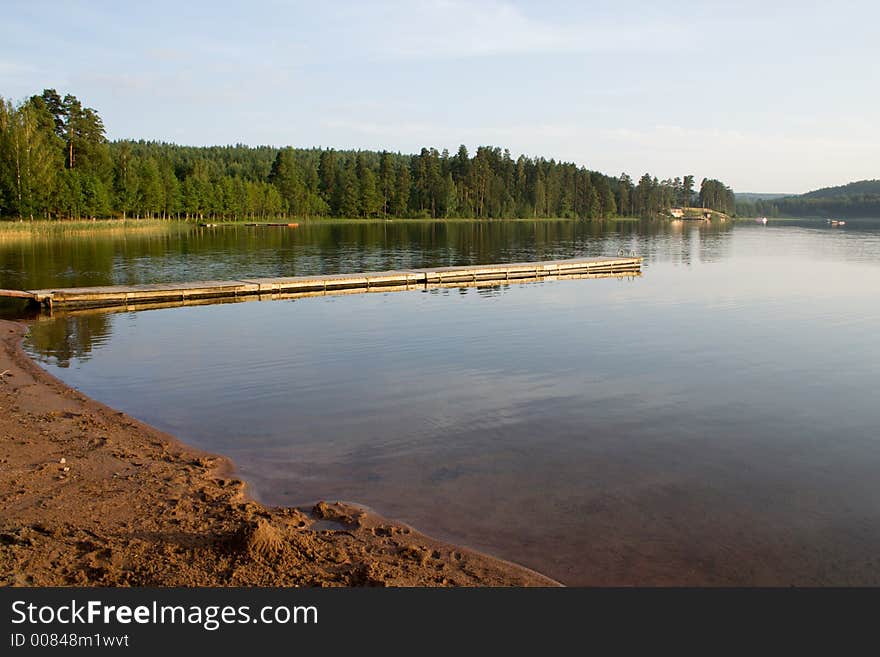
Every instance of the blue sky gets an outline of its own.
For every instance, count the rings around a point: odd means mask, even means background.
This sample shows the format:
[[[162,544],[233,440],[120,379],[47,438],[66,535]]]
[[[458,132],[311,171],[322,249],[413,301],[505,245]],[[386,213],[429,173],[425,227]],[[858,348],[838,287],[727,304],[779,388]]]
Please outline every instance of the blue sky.
[[[101,113],[111,138],[146,138],[198,145],[240,143],[418,151],[424,145],[453,150],[458,146],[497,145],[521,153],[573,161],[610,174],[718,177],[739,191],[796,192],[880,175],[880,6],[873,2],[546,2],[419,0],[407,2],[50,2],[6,0],[0,32],[0,95],[18,100],[47,87],[74,94]]]

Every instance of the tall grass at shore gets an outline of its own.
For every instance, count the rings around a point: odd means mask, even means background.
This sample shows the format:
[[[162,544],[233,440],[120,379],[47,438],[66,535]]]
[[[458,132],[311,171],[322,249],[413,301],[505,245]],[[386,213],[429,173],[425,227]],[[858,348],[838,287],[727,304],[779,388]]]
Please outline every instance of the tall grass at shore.
[[[104,219],[100,220],[78,220],[64,221],[50,220],[16,221],[0,220],[0,242],[10,242],[46,238],[69,237],[79,237],[98,234],[102,236],[132,234],[159,234],[187,226],[186,222],[174,220],[146,219],[137,220]]]
[[[94,236],[109,237],[131,235],[159,235],[188,230],[203,221],[178,219],[91,219],[61,220],[39,219],[32,220],[2,219],[0,223],[0,243],[22,242],[32,240],[66,237],[85,237]],[[475,222],[518,223],[584,221],[562,217],[544,217],[501,219],[483,219],[456,217],[433,219],[421,217],[406,218],[400,217],[384,219],[380,217],[363,218],[327,217],[295,218],[279,218],[254,222],[260,224],[278,221],[305,224],[343,224],[394,223],[471,223]],[[589,221],[612,222],[636,222],[641,220],[635,217],[610,217],[606,219],[594,219]],[[243,226],[251,221],[212,221],[211,226]]]

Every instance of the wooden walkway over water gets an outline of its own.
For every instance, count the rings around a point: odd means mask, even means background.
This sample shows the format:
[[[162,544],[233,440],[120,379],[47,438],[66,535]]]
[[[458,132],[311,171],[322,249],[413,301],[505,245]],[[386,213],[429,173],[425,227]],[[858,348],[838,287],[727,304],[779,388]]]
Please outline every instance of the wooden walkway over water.
[[[634,257],[588,258],[537,262],[447,267],[361,273],[273,278],[245,278],[227,281],[202,281],[181,283],[26,290],[0,290],[0,297],[24,299],[50,310],[57,308],[65,309],[181,305],[196,302],[202,303],[245,298],[273,298],[349,292],[388,291],[440,286],[496,285],[512,281],[520,281],[608,276],[632,276],[640,273],[642,258]]]

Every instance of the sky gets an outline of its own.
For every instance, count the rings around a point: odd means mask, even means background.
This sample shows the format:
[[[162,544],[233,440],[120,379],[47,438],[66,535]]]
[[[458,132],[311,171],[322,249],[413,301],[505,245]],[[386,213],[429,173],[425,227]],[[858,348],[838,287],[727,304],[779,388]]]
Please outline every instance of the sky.
[[[426,146],[455,151],[459,144],[501,146],[513,153],[571,161],[611,175],[652,173],[662,179],[689,174],[719,179],[741,192],[801,192],[880,175],[880,3],[864,1],[604,2],[410,0],[406,1],[254,2],[53,2],[5,0],[0,25],[0,95],[18,101],[47,87],[73,94],[102,115],[110,139],[134,138],[200,145],[239,143],[389,150],[412,153]]]

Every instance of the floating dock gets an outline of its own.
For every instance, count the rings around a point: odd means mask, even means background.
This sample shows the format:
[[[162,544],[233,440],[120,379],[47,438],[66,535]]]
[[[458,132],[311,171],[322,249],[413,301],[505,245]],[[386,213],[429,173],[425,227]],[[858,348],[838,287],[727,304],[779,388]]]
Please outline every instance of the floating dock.
[[[162,306],[224,301],[248,298],[283,298],[321,294],[415,289],[420,287],[494,285],[517,281],[615,276],[631,276],[640,274],[642,257],[618,257],[614,258],[588,258],[537,262],[445,267],[376,272],[273,278],[245,278],[228,281],[201,281],[180,283],[26,290],[0,290],[0,297],[24,299],[47,310],[60,309]]]

